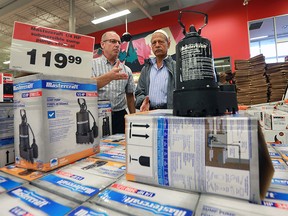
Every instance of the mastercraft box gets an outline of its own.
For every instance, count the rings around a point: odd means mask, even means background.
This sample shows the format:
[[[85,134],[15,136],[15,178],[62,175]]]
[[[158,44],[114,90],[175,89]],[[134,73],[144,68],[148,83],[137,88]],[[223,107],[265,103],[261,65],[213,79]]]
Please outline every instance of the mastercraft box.
[[[13,107],[13,103],[9,103],[1,102],[0,105],[0,152],[2,147],[9,148],[13,147],[14,149],[14,119],[13,115],[14,115]],[[4,161],[4,157],[6,159],[5,155],[1,154],[0,161]],[[0,162],[0,167],[2,165],[3,167],[3,164]],[[12,152],[10,155],[12,156]],[[14,158],[14,154],[13,152],[13,156]]]
[[[107,215],[116,216],[128,216],[125,214],[123,214],[118,211],[114,211],[104,207],[94,204],[87,202],[83,203],[83,204],[76,208],[67,215],[68,216],[109,216]]]
[[[9,191],[5,193],[0,194],[0,200],[1,206],[0,211],[0,215],[31,215],[44,216],[51,215],[64,216],[78,206],[78,204],[69,200],[67,200],[61,197],[43,190],[31,185],[27,184],[18,187]]]
[[[162,115],[159,113],[149,112],[147,113],[126,115],[126,170],[127,168],[126,180],[135,181],[198,192],[223,195],[242,199],[257,203],[261,203],[261,199],[263,199],[271,181],[274,170],[257,118],[243,115],[225,116],[198,118],[173,116],[166,113]]]
[[[17,167],[14,165],[8,165],[0,168],[1,171],[6,173],[17,177],[28,181],[30,182],[43,176],[45,173],[41,171],[34,170]]]
[[[99,127],[99,136],[100,138],[108,136],[112,134],[112,112],[111,103],[108,101],[102,100],[98,100],[98,109]]]
[[[275,110],[271,111],[266,111],[264,114],[264,124],[265,129],[274,130],[284,130],[288,129],[288,113],[280,110]]]
[[[109,178],[115,179],[115,180],[123,176],[126,170],[126,166],[124,163],[120,163],[112,161],[103,160],[90,157],[89,157],[85,159],[74,163],[69,166],[71,168],[92,174]]]
[[[271,144],[277,152],[279,152],[282,157],[282,159],[286,161],[287,163],[288,159],[288,144]]]
[[[188,193],[180,191],[166,189],[149,185],[133,182],[129,182],[125,180],[119,180],[101,192],[91,199],[89,201],[98,205],[130,215],[136,216],[157,215],[167,215],[190,216],[194,215],[194,214],[199,197],[199,193]]]
[[[264,136],[266,142],[272,144],[284,144],[288,143],[288,130],[285,129],[281,130],[272,130],[262,129]]]
[[[254,116],[258,119],[261,126],[264,127],[264,113],[267,111],[273,111],[275,109],[275,105],[273,104],[274,105],[266,104],[267,105],[262,104],[264,105],[260,105],[258,106],[256,105],[246,110],[246,112],[250,115]]]
[[[246,201],[237,199],[233,199],[221,196],[204,194],[201,194],[197,207],[196,211],[195,216],[218,216],[222,215],[237,216],[265,216],[277,215],[278,216],[287,216],[287,210],[271,208],[266,206],[250,203]]]
[[[74,169],[68,166],[57,170],[38,179],[31,182],[31,184],[43,189],[52,193],[79,203],[83,203],[114,182],[116,181],[113,179],[95,175],[90,173],[84,172],[80,170]]]
[[[37,170],[48,171],[70,163],[77,160],[99,152],[98,118],[98,109],[97,100],[98,96],[95,81],[89,79],[50,75],[36,74],[14,79],[14,115],[15,160],[16,165],[20,167]]]
[[[26,181],[20,178],[15,177],[11,175],[7,174],[3,172],[0,172],[0,194],[4,192],[6,192],[13,189],[26,183],[28,183],[28,181]]]
[[[0,167],[1,167],[11,164],[15,162],[15,155],[14,144],[10,144],[12,145],[8,145],[0,148]]]

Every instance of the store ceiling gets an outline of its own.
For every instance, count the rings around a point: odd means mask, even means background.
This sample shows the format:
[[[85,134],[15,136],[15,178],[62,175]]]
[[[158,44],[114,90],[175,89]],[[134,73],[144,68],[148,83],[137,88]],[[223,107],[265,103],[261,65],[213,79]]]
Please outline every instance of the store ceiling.
[[[127,15],[128,29],[129,27],[129,22],[145,18],[151,18],[156,15],[168,12],[211,1],[213,0],[72,0],[0,0],[0,69],[9,67],[2,62],[9,60],[11,41],[13,30],[14,21],[17,21],[40,26],[67,31],[73,30],[73,28],[69,28],[70,6],[72,1],[75,2],[74,12],[75,16],[75,32],[81,34],[87,34],[118,25],[125,24],[125,17],[122,17],[96,25],[91,24],[91,20],[95,17],[101,17],[125,9],[129,9],[132,14]]]

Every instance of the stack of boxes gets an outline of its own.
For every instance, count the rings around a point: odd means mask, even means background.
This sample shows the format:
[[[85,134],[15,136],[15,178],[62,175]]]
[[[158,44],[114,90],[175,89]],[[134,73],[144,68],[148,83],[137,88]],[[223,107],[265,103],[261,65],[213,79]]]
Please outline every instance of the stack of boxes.
[[[275,170],[272,180],[265,198],[262,203],[265,205],[280,208],[288,208],[288,190],[287,186],[288,178],[288,165],[287,167],[288,159],[288,144],[288,131],[287,133],[288,125],[288,112],[287,105],[283,104],[283,102],[274,102],[276,103],[263,104],[254,106],[246,111],[253,115],[258,116],[259,121],[262,128],[267,145],[270,157],[273,163],[273,166]]]

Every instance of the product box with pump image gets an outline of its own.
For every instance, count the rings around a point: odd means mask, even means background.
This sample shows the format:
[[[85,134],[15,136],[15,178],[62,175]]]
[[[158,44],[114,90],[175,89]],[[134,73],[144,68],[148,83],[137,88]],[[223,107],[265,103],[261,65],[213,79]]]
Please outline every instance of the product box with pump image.
[[[98,96],[97,89],[97,85],[90,79],[51,75],[37,74],[14,79],[14,112],[15,164],[19,167],[36,170],[47,171],[54,169],[99,152],[98,119],[98,111],[97,100]]]
[[[215,194],[243,199],[260,204],[265,195],[271,181],[274,170],[260,126],[259,127],[257,118],[239,114],[235,115],[228,115],[213,117],[180,117],[165,113],[154,113],[153,111],[145,113],[126,115],[126,179],[132,181],[140,182],[185,190],[211,194]]]
[[[112,134],[112,111],[111,104],[109,101],[103,100],[98,100],[98,109],[99,127],[99,136],[100,138],[104,137],[109,136]]]

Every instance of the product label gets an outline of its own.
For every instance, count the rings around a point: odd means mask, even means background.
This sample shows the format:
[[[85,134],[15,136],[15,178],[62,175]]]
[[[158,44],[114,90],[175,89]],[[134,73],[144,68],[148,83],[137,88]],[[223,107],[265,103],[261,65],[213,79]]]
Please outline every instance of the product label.
[[[48,215],[56,215],[65,214],[72,210],[72,208],[65,206],[50,199],[39,194],[24,187],[19,187],[15,189],[8,192],[6,193],[11,196],[19,199],[26,204],[36,209],[38,209],[44,212]]]
[[[211,52],[210,45],[206,43],[194,43],[190,44],[185,44],[182,46],[180,48],[182,74],[182,81],[196,80],[211,79],[215,79],[212,55]]]
[[[109,215],[104,212],[102,212],[96,211],[84,206],[80,206],[78,207],[74,210],[67,215],[69,216],[107,216]]]
[[[46,176],[45,176],[40,179],[41,180],[49,182],[57,186],[62,187],[68,189],[73,192],[81,194],[87,196],[91,197],[95,195],[100,191],[98,190],[100,189],[89,186],[86,186],[69,180],[64,178],[61,178],[57,176],[51,174]]]
[[[270,199],[283,200],[288,201],[288,193],[277,192],[271,191],[267,191],[266,196],[266,198]]]
[[[17,187],[21,185],[21,183],[17,182],[5,177],[1,176],[0,177],[0,187],[4,188],[5,190],[9,190]]]
[[[103,152],[100,152],[102,153],[98,153],[97,156],[96,154],[97,158],[111,159],[111,160],[125,163],[126,161],[126,155],[120,154],[122,153],[116,154],[111,154]]]
[[[287,186],[288,184],[288,180],[286,179],[272,178],[271,183],[272,184],[276,185],[280,185]]]
[[[201,212],[201,216],[212,216],[210,215],[217,216],[236,216],[236,213],[226,210],[219,208],[213,206],[203,205]]]
[[[141,209],[144,211],[147,211],[157,215],[167,215],[180,216],[193,215],[193,211],[184,208],[168,205],[164,205],[158,202],[151,201],[146,199],[143,199],[138,197],[120,193],[109,189],[106,189],[105,191],[97,195],[99,197],[107,202],[113,201],[128,206],[136,208]]]

